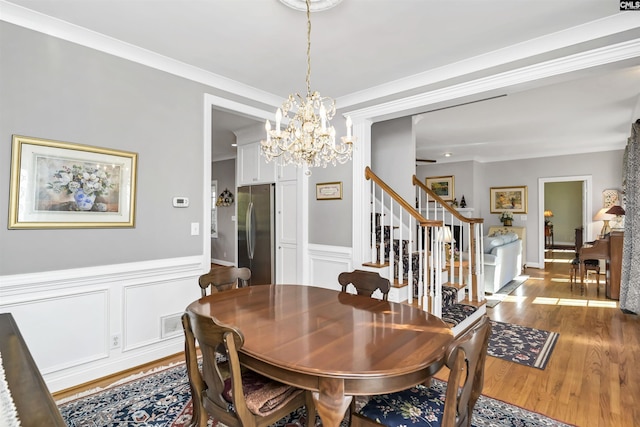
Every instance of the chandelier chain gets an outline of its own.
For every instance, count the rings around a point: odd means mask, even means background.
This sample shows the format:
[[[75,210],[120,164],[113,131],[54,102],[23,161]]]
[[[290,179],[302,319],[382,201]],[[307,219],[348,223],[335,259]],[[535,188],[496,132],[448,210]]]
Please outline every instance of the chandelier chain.
[[[310,56],[311,48],[311,29],[310,6],[310,0],[306,0],[307,10],[306,14],[307,18],[307,69],[306,76],[307,94],[308,98],[311,94],[310,76],[311,74],[311,54]]]

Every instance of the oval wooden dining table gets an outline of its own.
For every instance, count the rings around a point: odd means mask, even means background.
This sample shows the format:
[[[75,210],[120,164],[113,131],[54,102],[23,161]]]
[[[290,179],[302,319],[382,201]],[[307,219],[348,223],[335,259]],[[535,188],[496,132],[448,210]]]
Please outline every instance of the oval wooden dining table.
[[[246,341],[238,353],[241,363],[251,369],[281,382],[312,391],[317,410],[325,426],[338,426],[343,418],[353,396],[378,394],[401,390],[426,381],[442,367],[446,347],[453,341],[452,331],[442,320],[416,307],[313,286],[277,284],[247,287],[212,294],[190,304],[186,311],[202,316],[208,316],[240,329]],[[199,405],[198,398],[194,397],[194,405]]]

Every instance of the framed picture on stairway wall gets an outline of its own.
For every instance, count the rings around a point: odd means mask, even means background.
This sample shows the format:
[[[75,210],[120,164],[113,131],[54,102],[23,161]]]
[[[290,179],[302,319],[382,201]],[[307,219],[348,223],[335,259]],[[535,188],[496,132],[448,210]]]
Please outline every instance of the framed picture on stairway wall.
[[[425,177],[425,185],[430,189],[437,195],[445,201],[453,201],[454,197],[454,176],[439,176],[435,177]]]

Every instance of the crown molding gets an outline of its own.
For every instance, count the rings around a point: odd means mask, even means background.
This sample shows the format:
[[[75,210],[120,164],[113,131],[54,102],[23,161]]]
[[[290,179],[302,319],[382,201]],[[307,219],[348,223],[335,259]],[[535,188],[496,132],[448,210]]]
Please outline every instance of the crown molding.
[[[337,98],[336,103],[337,108],[343,110],[351,106],[370,102],[420,87],[424,87],[455,78],[522,60],[579,44],[586,43],[605,37],[640,28],[640,21],[634,13],[620,13],[614,15],[561,31],[513,45],[491,52],[390,82]]]
[[[417,114],[427,106],[441,102],[510,87],[589,68],[640,57],[640,38],[624,42],[532,65],[439,89],[357,110],[347,112],[343,115],[350,115],[353,120],[362,119],[384,120],[409,114]]]
[[[144,49],[50,16],[8,2],[4,0],[0,0],[0,20],[106,53],[162,71],[256,101],[276,107],[281,104],[281,97],[256,88],[184,63],[148,50]]]

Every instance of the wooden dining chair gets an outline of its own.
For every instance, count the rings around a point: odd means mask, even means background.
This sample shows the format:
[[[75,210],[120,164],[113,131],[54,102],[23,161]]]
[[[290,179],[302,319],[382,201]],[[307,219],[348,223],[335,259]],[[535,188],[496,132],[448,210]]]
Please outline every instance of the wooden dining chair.
[[[382,299],[387,301],[390,288],[390,282],[388,279],[381,277],[378,273],[361,270],[353,270],[355,271],[339,273],[338,281],[342,287],[342,291],[346,292],[349,284],[353,285],[359,295],[365,295],[371,297],[376,290],[380,290],[382,294]]]
[[[199,277],[199,285],[201,289],[201,293],[203,297],[207,295],[207,288],[210,288],[212,293],[240,287],[248,286],[251,275],[251,270],[245,267],[238,268],[236,267],[222,267],[212,269],[207,273]]]
[[[381,426],[394,427],[431,426],[454,427],[471,426],[473,408],[481,394],[484,380],[484,368],[491,328],[488,316],[483,316],[477,324],[454,341],[445,353],[445,364],[450,370],[444,402],[440,392],[431,387],[420,385],[398,392],[371,397],[364,407],[352,415],[352,427]]]
[[[231,326],[222,324],[210,317],[199,316],[191,313],[183,313],[182,320],[185,336],[185,353],[187,369],[193,404],[193,414],[191,426],[206,427],[210,416],[228,427],[266,427],[288,415],[302,406],[306,406],[308,416],[305,425],[309,425],[309,420],[315,423],[316,413],[311,392],[275,381],[240,366],[238,351],[243,346],[244,338],[239,330]],[[202,356],[202,370],[199,366],[196,348],[196,339],[199,345]],[[222,347],[226,352],[226,358],[222,358],[216,353]]]

